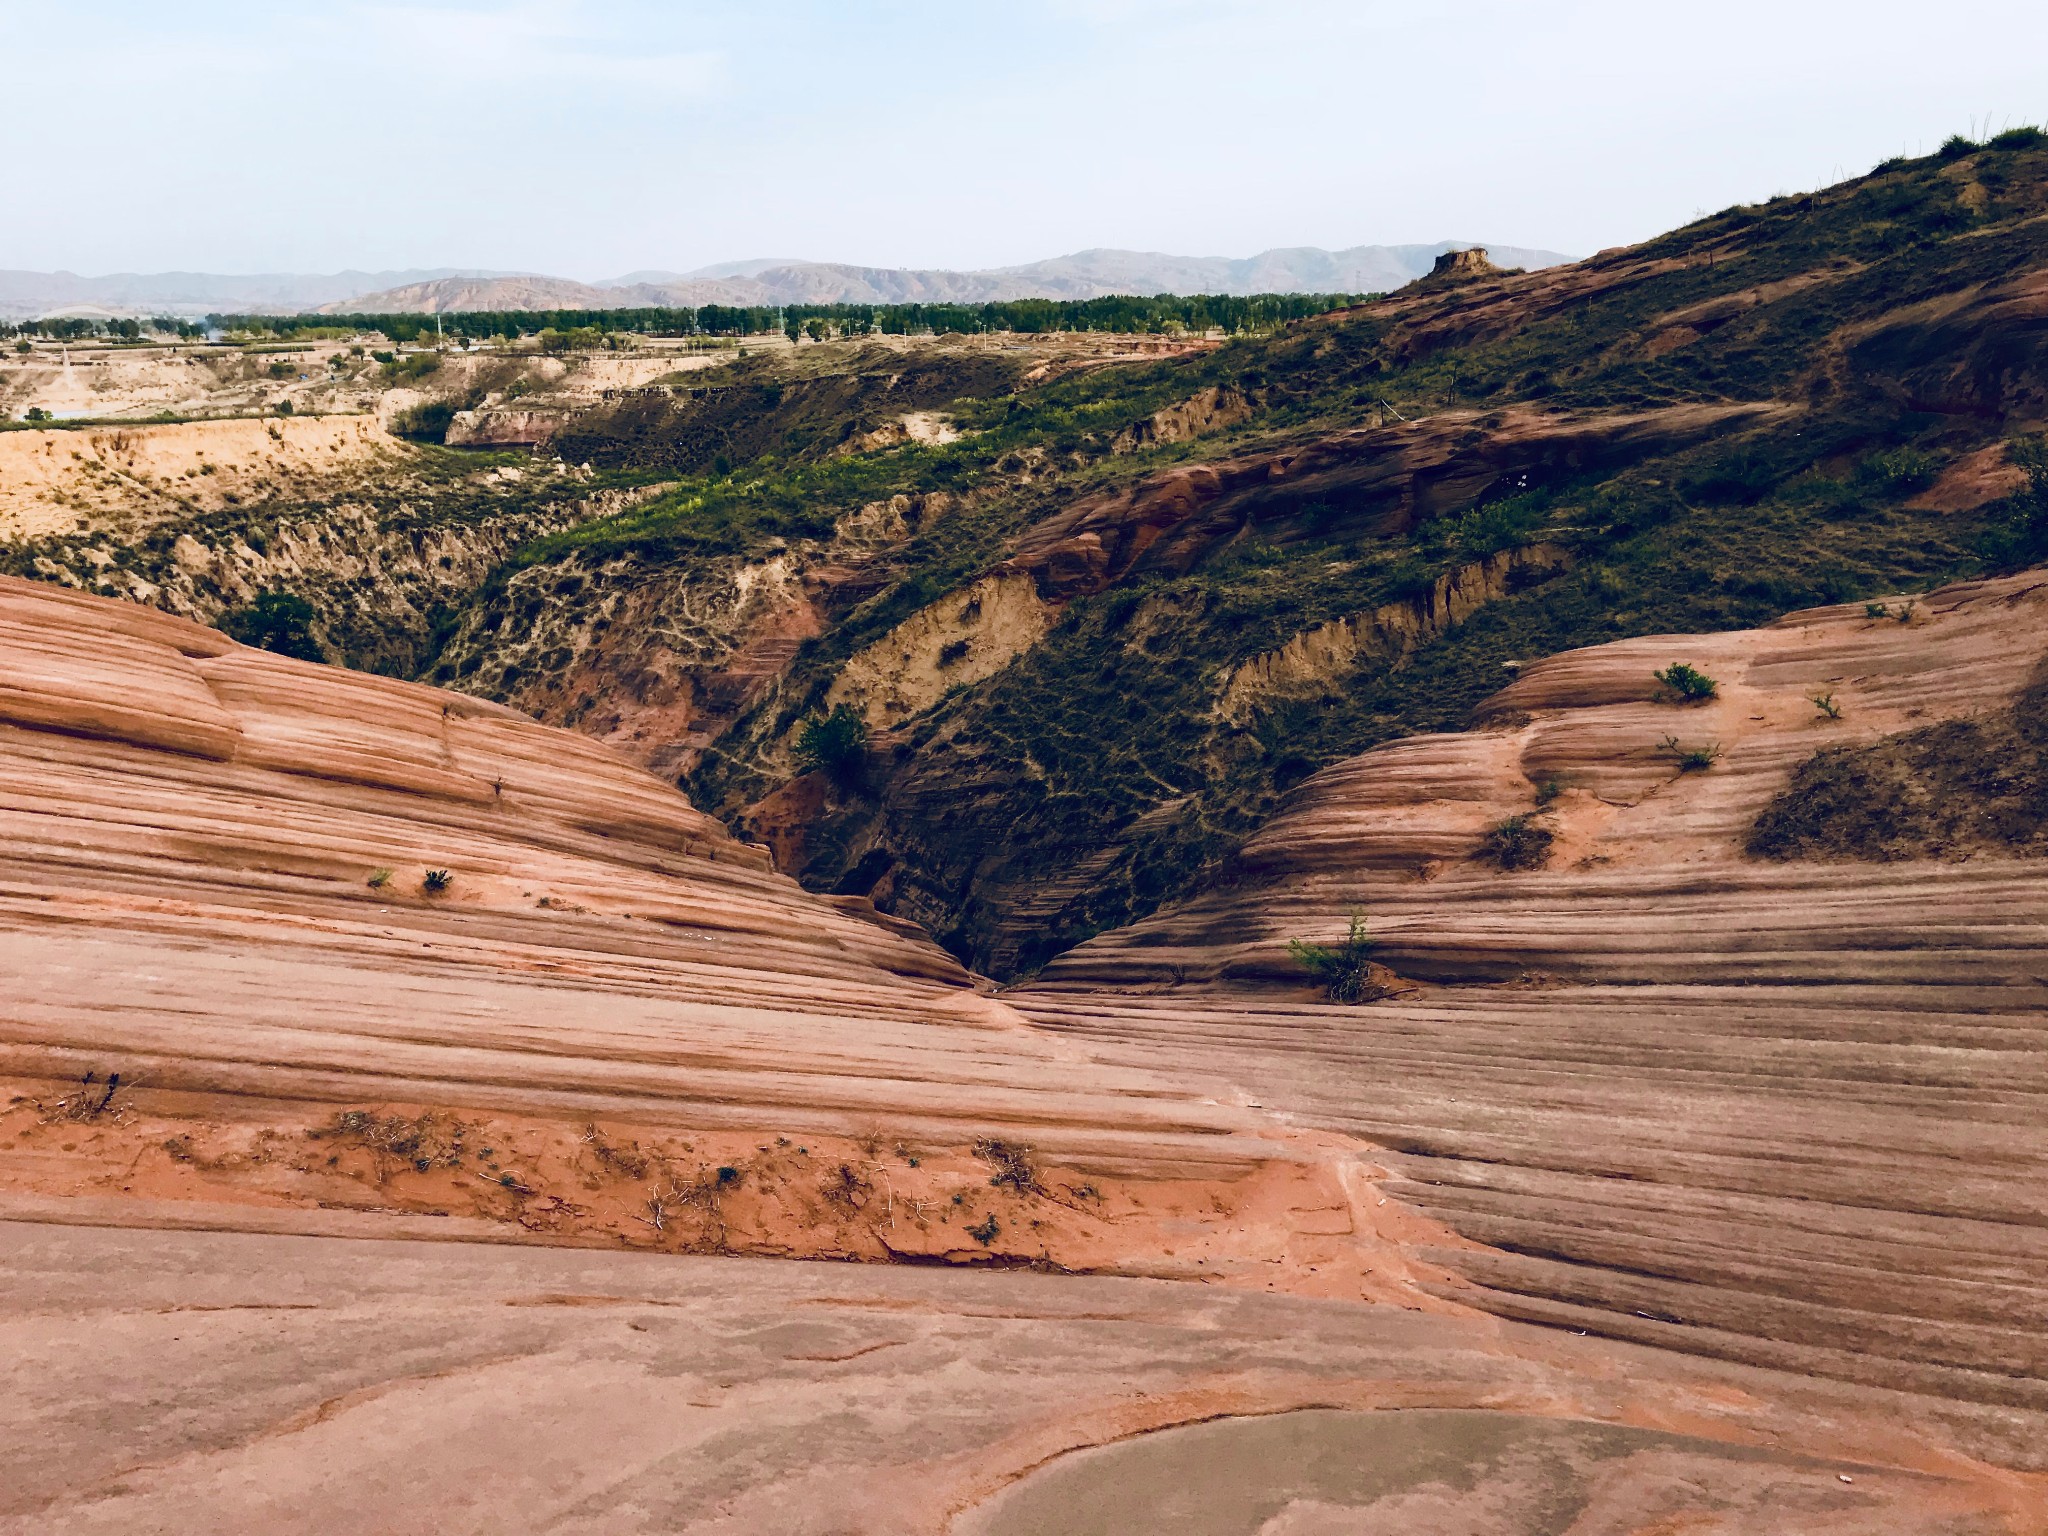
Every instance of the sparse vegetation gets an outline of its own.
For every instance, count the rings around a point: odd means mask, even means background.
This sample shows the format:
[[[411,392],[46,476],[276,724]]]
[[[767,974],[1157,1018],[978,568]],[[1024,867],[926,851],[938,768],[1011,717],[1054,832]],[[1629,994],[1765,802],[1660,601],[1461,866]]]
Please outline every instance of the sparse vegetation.
[[[371,872],[367,878],[366,883],[371,889],[383,889],[388,885],[393,876],[393,871],[388,868],[377,868]]]
[[[967,1227],[968,1235],[985,1247],[991,1245],[999,1234],[1001,1229],[998,1221],[994,1214],[989,1214],[982,1223]]]
[[[1811,696],[1810,701],[1815,707],[1820,716],[1830,720],[1838,720],[1842,718],[1842,709],[1831,692]]]
[[[422,888],[427,894],[441,894],[450,889],[453,879],[452,872],[444,868],[429,868],[423,873]]]
[[[1039,1177],[1028,1147],[1019,1143],[997,1138],[979,1138],[973,1148],[974,1155],[992,1166],[991,1185],[1012,1187],[1020,1196],[1041,1192]]]
[[[1363,914],[1352,913],[1346,939],[1335,948],[1297,939],[1289,941],[1288,952],[1312,975],[1332,1001],[1346,1005],[1374,1001],[1387,994],[1384,986],[1373,979],[1370,956],[1377,943],[1370,935]]]
[[[1719,743],[1690,747],[1682,745],[1676,736],[1667,736],[1661,744],[1661,749],[1673,758],[1679,771],[1685,773],[1704,771],[1711,768],[1723,753]]]
[[[1885,861],[1918,857],[1959,858],[1983,850],[2032,855],[2048,854],[2048,668],[2043,668],[2007,710],[1895,734],[1865,745],[1826,748],[1801,765],[1787,786],[1757,817],[1746,843],[1749,853],[1762,857]]]
[[[1177,300],[997,311],[801,312],[803,348],[725,349],[716,369],[675,371],[572,418],[556,442],[566,473],[515,460],[525,480],[483,483],[489,460],[425,444],[402,455],[419,481],[370,487],[371,517],[454,568],[399,590],[411,553],[384,565],[370,603],[346,575],[292,574],[334,659],[452,684],[576,725],[631,706],[627,679],[650,658],[616,623],[621,595],[667,582],[685,607],[770,558],[804,579],[858,565],[859,580],[822,593],[824,628],[690,768],[684,788],[712,813],[739,822],[790,775],[789,744],[821,718],[848,658],[924,607],[949,615],[1052,514],[1144,493],[1149,476],[1307,446],[1373,418],[1433,433],[1458,409],[1451,459],[1418,522],[1343,477],[1252,482],[1152,545],[1105,539],[1107,569],[1062,574],[1056,627],[990,677],[945,651],[944,695],[860,760],[801,840],[800,879],[927,923],[963,959],[1007,979],[1191,889],[1325,766],[1405,735],[1464,728],[1503,679],[1503,665],[1612,639],[1747,627],[1812,604],[1856,605],[1960,577],[2048,558],[2048,499],[2037,480],[2002,504],[1956,512],[1917,506],[1915,492],[2041,413],[2040,349],[2017,346],[1976,300],[2048,258],[2048,153],[2001,135],[1992,152],[1958,163],[1920,156],[1820,192],[1724,210],[1646,245],[1641,266],[1583,265],[1565,307],[1507,304],[1482,333],[1401,322],[1372,304],[1295,323]],[[9,571],[191,591],[170,549],[187,530],[244,574],[299,560],[353,509],[299,503],[223,464],[220,480],[186,479],[209,519],[156,525],[112,568],[96,564],[103,534],[51,536],[0,553]],[[878,331],[1167,327],[1232,331],[1222,344],[1172,357],[1037,372],[1024,347],[877,343]],[[1218,688],[1306,634],[1402,602],[1455,620],[1219,709]],[[784,330],[790,312],[709,309],[658,314],[444,315],[450,340],[532,338],[542,329],[730,338]],[[1556,455],[1495,426],[1500,413],[1536,404],[1589,428],[1620,412],[1639,423],[1626,441]],[[1201,438],[1115,450],[1131,427],[1214,389],[1248,403],[1250,419]],[[1558,562],[1508,572],[1474,605],[1448,598],[1466,566],[1541,542]],[[909,410],[943,415],[960,440],[857,447]],[[724,635],[714,602],[704,650],[681,664],[678,684],[720,690]],[[1727,419],[1707,437],[1660,426],[1659,416],[1768,403],[1796,411]],[[434,317],[390,317],[379,361],[413,365]],[[474,361],[447,356],[424,386],[466,403]],[[277,339],[355,319],[251,317],[246,334]],[[562,372],[529,342],[490,361],[531,377]],[[867,518],[851,563],[845,531],[876,505],[901,513],[881,538]],[[577,498],[631,488],[634,503],[588,518]],[[232,361],[254,387],[271,357],[251,352]],[[365,617],[387,589],[402,620]]]
[[[1510,871],[1540,868],[1547,862],[1555,833],[1526,813],[1505,818],[1490,828],[1481,845],[1481,857],[1504,870]]]
[[[1695,703],[1710,700],[1717,696],[1718,688],[1716,681],[1688,664],[1681,662],[1675,662],[1667,668],[1653,674],[1654,678],[1682,702]]]

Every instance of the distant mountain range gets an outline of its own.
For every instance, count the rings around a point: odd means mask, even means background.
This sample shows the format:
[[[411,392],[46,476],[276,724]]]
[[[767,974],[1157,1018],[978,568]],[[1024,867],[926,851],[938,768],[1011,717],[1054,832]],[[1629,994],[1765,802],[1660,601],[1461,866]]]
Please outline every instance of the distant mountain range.
[[[512,274],[451,268],[373,272],[349,271],[320,275],[278,273],[243,275],[176,272],[83,277],[73,273],[0,270],[0,317],[19,319],[66,313],[129,316],[169,315],[193,317],[212,312],[305,312],[364,294],[430,281],[504,277]]]
[[[212,312],[284,313],[305,311],[413,313],[531,309],[854,303],[976,303],[1026,298],[1084,299],[1123,293],[1379,292],[1396,288],[1428,272],[1438,255],[1474,242],[1450,241],[1432,244],[1359,246],[1337,252],[1311,247],[1275,249],[1242,259],[1094,249],[1023,265],[975,271],[885,268],[784,259],[739,260],[680,273],[649,268],[596,284],[540,275],[465,269],[232,276],[199,273],[125,274],[88,278],[69,273],[0,272],[0,317],[25,318],[57,314],[194,316]],[[1494,244],[1486,248],[1498,265],[1536,268],[1571,260],[1562,253]]]

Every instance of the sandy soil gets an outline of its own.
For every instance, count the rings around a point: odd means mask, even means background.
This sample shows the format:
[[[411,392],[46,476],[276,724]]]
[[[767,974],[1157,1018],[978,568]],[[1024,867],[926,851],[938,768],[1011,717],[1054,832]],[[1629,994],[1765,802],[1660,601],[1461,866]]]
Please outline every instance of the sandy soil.
[[[82,429],[0,431],[0,537],[19,539],[114,522],[130,529],[157,516],[213,511],[287,484],[308,495],[378,470],[402,476],[412,449],[363,415],[230,420]]]

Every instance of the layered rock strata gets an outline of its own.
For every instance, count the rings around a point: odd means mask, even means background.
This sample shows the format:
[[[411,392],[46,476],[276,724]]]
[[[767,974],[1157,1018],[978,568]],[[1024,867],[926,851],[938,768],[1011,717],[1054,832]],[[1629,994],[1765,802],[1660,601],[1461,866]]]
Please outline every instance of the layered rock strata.
[[[1368,1199],[1372,1169],[1349,1144],[1282,1131],[1149,1072],[1100,1069],[984,994],[923,933],[856,900],[810,897],[668,787],[598,745],[468,697],[251,651],[187,620],[31,583],[0,585],[0,1197],[60,1203],[79,1220],[328,1231],[349,1212],[373,1224],[430,1218],[438,1236],[1132,1270],[1428,1301],[1397,1251],[1412,1213]]]
[[[1960,862],[1782,863],[1744,853],[1750,823],[1817,749],[2002,707],[2043,662],[2048,583],[2039,573],[1944,589],[1921,599],[1813,610],[1756,631],[1626,641],[1533,662],[1493,702],[1482,730],[1401,741],[1311,777],[1215,892],[1069,952],[1010,1002],[1117,1063],[1202,1071],[1304,1125],[1346,1130],[1391,1149],[1401,1195],[1482,1246],[1439,1259],[1475,1283],[1492,1310],[1755,1361],[2013,1404],[2048,1400],[2048,866],[1987,854]],[[1393,999],[1354,1009],[1313,1001],[1289,939],[1340,940],[1350,911],[1365,913],[1381,960],[1412,984]],[[1543,868],[1501,868],[1502,826],[1512,818],[1550,840]],[[1680,661],[1718,682],[1715,698],[1687,706],[1652,678]]]

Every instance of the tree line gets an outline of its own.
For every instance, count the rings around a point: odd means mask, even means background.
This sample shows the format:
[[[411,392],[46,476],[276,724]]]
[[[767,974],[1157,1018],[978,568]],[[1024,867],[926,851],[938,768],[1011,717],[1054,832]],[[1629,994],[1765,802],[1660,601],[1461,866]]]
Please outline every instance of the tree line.
[[[172,318],[132,319],[99,319],[67,317],[0,323],[0,338],[33,337],[72,342],[100,338],[136,341],[146,333],[172,335],[185,340],[199,339],[207,333],[207,325]]]
[[[617,335],[736,337],[771,334],[826,336],[1082,332],[1142,333],[1222,331],[1229,334],[1266,329],[1359,302],[1370,295],[1312,294],[1114,296],[1084,300],[1029,299],[975,304],[837,304],[766,306],[707,305],[695,308],[557,309],[451,313],[439,315],[358,313],[287,316],[220,314],[207,317],[207,326],[221,332],[267,332],[287,339],[307,331],[343,329],[379,332],[396,342],[408,343],[439,334],[452,338],[513,340],[538,335],[593,337]]]

